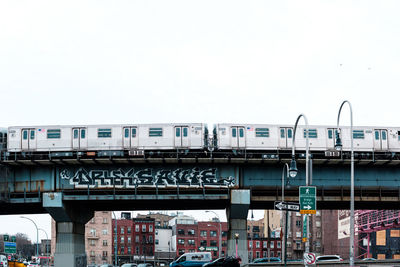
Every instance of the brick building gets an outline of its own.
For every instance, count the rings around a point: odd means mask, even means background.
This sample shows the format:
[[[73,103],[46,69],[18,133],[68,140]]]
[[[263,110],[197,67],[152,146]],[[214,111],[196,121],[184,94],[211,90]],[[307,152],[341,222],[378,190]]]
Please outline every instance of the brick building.
[[[112,263],[111,251],[112,247],[111,218],[111,212],[107,211],[97,211],[94,216],[85,226],[85,247],[87,258],[88,263],[97,264],[108,263]]]
[[[148,260],[154,260],[155,240],[155,224],[153,218],[135,218],[133,219],[125,219],[113,220],[113,258],[115,255],[115,245],[117,248],[117,252],[119,263],[128,262],[135,260],[143,261]],[[118,234],[115,236],[115,231]]]
[[[255,259],[259,258],[276,257],[281,257],[282,249],[281,247],[282,243],[280,238],[268,238],[264,237],[262,238],[248,239],[248,244],[249,262],[251,262]]]

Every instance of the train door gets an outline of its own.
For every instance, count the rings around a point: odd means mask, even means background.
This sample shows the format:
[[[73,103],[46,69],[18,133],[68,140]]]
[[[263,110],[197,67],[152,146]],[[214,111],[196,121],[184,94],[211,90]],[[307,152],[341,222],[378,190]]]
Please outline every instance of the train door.
[[[35,129],[22,129],[21,132],[21,145],[22,150],[29,150],[36,149],[36,134]]]
[[[388,137],[387,130],[383,129],[375,129],[374,132],[374,149],[377,150],[387,150],[388,148]]]
[[[231,133],[232,147],[235,148],[245,148],[246,144],[245,143],[245,128],[243,127],[231,127]]]
[[[279,138],[279,147],[282,148],[290,148],[292,147],[293,133],[293,128],[291,127],[280,127]]]
[[[189,128],[186,126],[176,126],[175,129],[175,147],[189,147]]]
[[[336,137],[337,129],[335,128],[327,128],[327,148],[330,149],[335,149]],[[343,140],[343,137],[342,138]]]
[[[78,150],[86,149],[87,147],[87,128],[72,128],[72,145],[73,149]]]
[[[124,127],[123,130],[123,145],[124,149],[136,148],[138,145],[137,131],[137,127]]]

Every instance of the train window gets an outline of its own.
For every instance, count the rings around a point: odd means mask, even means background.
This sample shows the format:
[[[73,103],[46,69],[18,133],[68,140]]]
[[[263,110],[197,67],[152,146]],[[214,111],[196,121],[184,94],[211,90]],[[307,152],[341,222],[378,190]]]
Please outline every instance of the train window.
[[[98,129],[98,138],[111,138],[111,129]]]
[[[239,137],[242,137],[240,138],[244,137],[244,129],[243,128],[239,128]]]
[[[237,133],[236,128],[232,128],[232,137],[236,137],[237,135]]]
[[[27,130],[24,130],[23,133],[23,139],[26,140],[28,139],[28,134]]]
[[[398,140],[400,141],[400,131],[397,132],[398,136]]]
[[[309,129],[308,132],[308,137],[311,138],[317,138],[317,129]],[[304,129],[304,138],[306,138],[306,129]]]
[[[47,132],[47,139],[60,139],[61,135],[61,130],[59,129],[48,129]]]
[[[362,130],[353,130],[353,138],[356,139],[364,139],[364,131]]]
[[[257,128],[256,127],[255,132],[256,137],[269,137],[269,128]]]
[[[185,127],[183,129],[183,137],[187,137],[188,135],[188,129],[189,128]]]
[[[73,135],[74,137],[72,138],[77,139],[79,134],[78,132],[78,129],[74,129]]]
[[[280,129],[280,132],[281,138],[285,138],[285,129]]]
[[[85,139],[86,131],[86,129],[81,129],[81,139]]]
[[[3,135],[4,134],[0,133],[0,143],[4,142],[3,141]]]
[[[379,140],[379,131],[375,131],[375,140]]]
[[[331,139],[333,138],[333,130],[329,129],[328,132],[328,138]]]
[[[125,128],[124,131],[125,138],[129,138],[129,129],[127,128]]]
[[[176,129],[176,137],[180,137],[180,129],[178,126]]]
[[[150,128],[149,131],[149,137],[161,137],[163,134],[162,128]]]
[[[386,132],[384,129],[382,132],[382,140],[386,140],[387,136],[386,138]]]
[[[35,139],[35,130],[30,130],[30,138],[31,140]]]
[[[292,138],[292,129],[288,129],[287,132],[288,130],[288,138]]]
[[[132,128],[132,137],[135,138],[136,136],[136,128]]]

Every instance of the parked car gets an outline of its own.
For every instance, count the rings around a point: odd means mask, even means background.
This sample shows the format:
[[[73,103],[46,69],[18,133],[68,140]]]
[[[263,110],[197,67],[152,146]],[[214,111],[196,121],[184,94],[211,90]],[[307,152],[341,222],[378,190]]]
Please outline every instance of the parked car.
[[[149,263],[141,263],[136,266],[138,267],[153,267],[153,265]]]
[[[100,267],[115,267],[111,264],[102,264],[104,265],[100,265]]]
[[[212,260],[211,253],[212,252],[195,252],[193,253],[185,253],[182,255],[176,260],[170,263],[170,267],[202,267],[202,265]]]
[[[122,267],[137,267],[137,264],[133,263],[126,263],[121,266]]]
[[[374,258],[366,258],[362,259],[362,261],[376,261],[376,259]]]
[[[316,258],[316,262],[330,262],[343,261],[343,259],[338,255],[321,255],[323,256],[319,256]]]
[[[269,258],[260,258],[256,259],[251,263],[258,264],[272,262],[281,262],[281,259],[277,257],[271,257]]]
[[[217,259],[211,262],[210,262],[203,264],[203,266],[201,267],[214,267],[223,266],[224,260],[225,262],[225,257],[221,257]]]
[[[4,255],[0,255],[0,266],[2,266],[7,267],[8,265],[7,257]]]

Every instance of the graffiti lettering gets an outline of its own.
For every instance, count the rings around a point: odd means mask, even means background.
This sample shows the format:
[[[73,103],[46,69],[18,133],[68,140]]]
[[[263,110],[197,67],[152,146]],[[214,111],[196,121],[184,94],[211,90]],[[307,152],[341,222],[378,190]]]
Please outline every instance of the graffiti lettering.
[[[83,168],[78,169],[72,176],[70,171],[66,169],[61,170],[59,174],[60,178],[64,180],[69,180],[69,184],[73,185],[77,188],[84,188],[88,187],[95,188],[99,188],[116,187],[120,188],[149,187],[173,187],[180,186],[195,187],[214,186],[231,187],[235,185],[235,180],[233,176],[225,177],[217,177],[217,168],[201,169],[196,167],[191,169],[184,169],[180,168],[171,170],[165,169],[155,169],[149,168],[137,170],[131,169],[125,170],[121,169],[107,170],[87,170]]]

